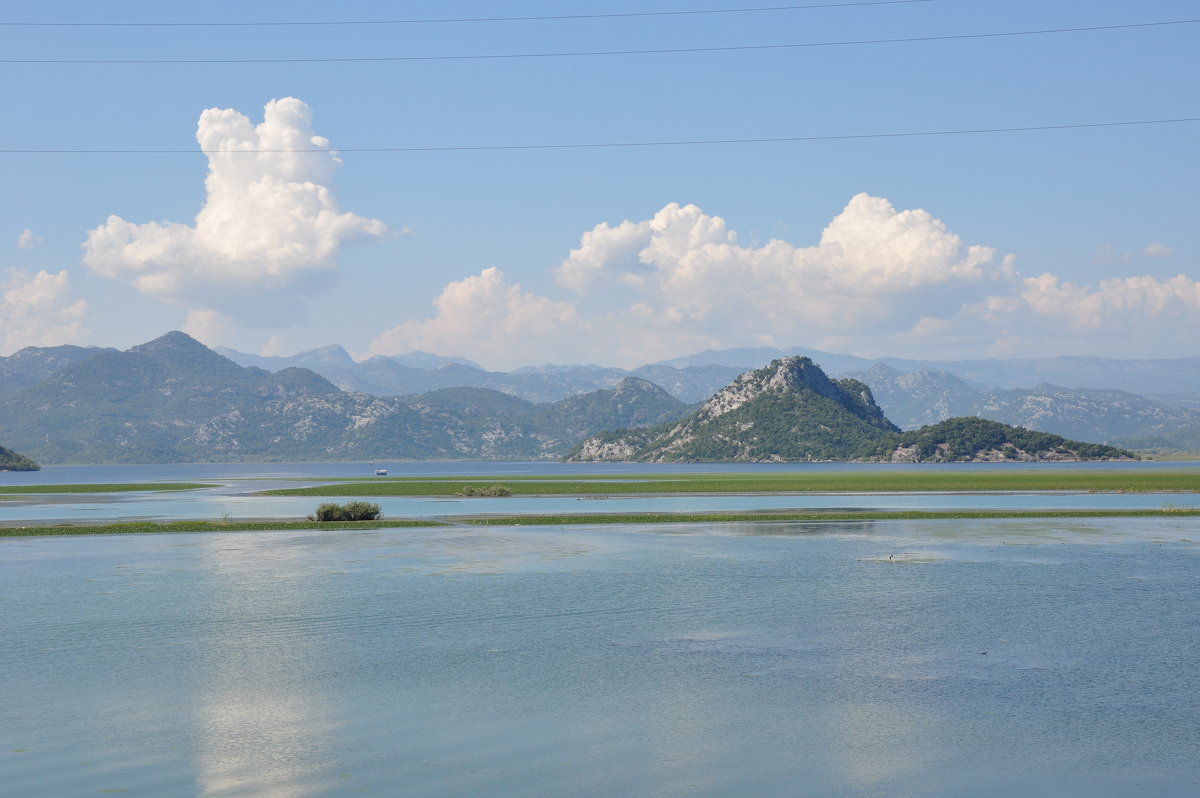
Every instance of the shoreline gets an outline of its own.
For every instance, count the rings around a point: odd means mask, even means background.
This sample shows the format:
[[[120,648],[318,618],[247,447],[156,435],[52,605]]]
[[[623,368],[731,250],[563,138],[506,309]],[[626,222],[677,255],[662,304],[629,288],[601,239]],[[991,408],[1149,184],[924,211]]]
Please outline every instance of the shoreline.
[[[643,513],[451,516],[427,519],[401,519],[349,522],[319,522],[287,518],[246,521],[205,521],[121,522],[89,524],[0,525],[0,538],[134,534],[165,534],[264,531],[340,531],[491,526],[564,526],[622,524],[761,523],[832,523],[861,521],[956,520],[1005,520],[1120,518],[1200,518],[1200,508],[1165,507],[1161,509],[1098,510],[995,510],[817,512]]]

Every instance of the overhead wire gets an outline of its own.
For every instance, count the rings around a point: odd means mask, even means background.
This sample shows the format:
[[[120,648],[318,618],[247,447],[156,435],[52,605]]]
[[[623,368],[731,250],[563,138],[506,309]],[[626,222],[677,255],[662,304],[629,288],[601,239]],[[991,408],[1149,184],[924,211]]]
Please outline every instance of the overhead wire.
[[[488,17],[428,18],[355,20],[204,22],[68,22],[0,21],[0,27],[289,27],[312,26],[356,26],[544,21],[712,15],[773,12],[851,7],[900,5],[934,2],[936,0],[862,0],[858,2],[802,4],[730,8],[655,11]]]
[[[981,33],[795,43],[674,48],[530,53],[437,55],[272,58],[190,59],[34,59],[2,58],[0,64],[124,64],[128,65],[203,64],[340,63],[404,62],[520,59],[725,52],[738,51],[757,51],[961,40],[970,40],[1118,30],[1199,24],[1200,18],[1166,21]]]
[[[549,144],[539,144],[436,146],[343,147],[290,149],[198,149],[78,148],[0,148],[0,154],[233,154],[378,153],[456,152],[588,149],[810,142],[927,137],[1127,127],[1200,122],[1200,116],[1083,123],[919,131],[767,137],[609,142],[584,142]]]

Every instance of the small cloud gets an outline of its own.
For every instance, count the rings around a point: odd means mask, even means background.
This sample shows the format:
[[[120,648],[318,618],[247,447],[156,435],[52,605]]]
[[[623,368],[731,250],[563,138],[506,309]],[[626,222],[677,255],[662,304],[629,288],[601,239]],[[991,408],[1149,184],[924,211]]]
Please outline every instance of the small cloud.
[[[278,335],[272,335],[266,343],[260,350],[259,355],[265,357],[272,357],[281,355],[283,351],[283,339]]]
[[[187,315],[181,330],[209,347],[223,343],[233,328],[232,320],[224,314],[216,310],[204,308],[190,310]]]
[[[1132,256],[1130,253],[1121,251],[1111,244],[1103,244],[1097,247],[1093,260],[1093,262],[1099,265],[1110,265],[1131,260]]]
[[[513,368],[563,352],[562,342],[579,334],[576,309],[572,303],[559,301],[522,291],[520,284],[507,284],[503,273],[495,268],[486,268],[478,274],[448,284],[434,303],[437,312],[434,317],[421,321],[408,321],[386,331],[373,340],[370,346],[371,351],[380,354],[397,354],[418,350],[450,355],[460,355]]]
[[[1142,250],[1142,254],[1149,257],[1167,258],[1174,255],[1174,250],[1169,246],[1160,242],[1151,242]]]
[[[88,304],[82,300],[72,301],[70,297],[69,273],[65,270],[52,274],[44,270],[34,273],[14,269],[9,272],[7,281],[0,283],[0,352],[10,352],[28,346],[46,346],[80,342],[91,333],[82,325]]]
[[[19,248],[27,250],[32,249],[43,243],[44,239],[43,237],[35,235],[30,228],[25,228],[18,238],[17,244]]]

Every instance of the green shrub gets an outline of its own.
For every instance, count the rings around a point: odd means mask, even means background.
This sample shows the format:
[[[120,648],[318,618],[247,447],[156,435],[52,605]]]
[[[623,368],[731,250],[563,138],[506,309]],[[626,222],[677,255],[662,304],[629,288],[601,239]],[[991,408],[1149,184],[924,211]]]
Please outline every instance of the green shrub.
[[[382,516],[381,507],[377,504],[355,499],[341,506],[335,503],[323,503],[318,506],[314,515],[309,516],[309,520],[324,522],[354,521],[377,520]]]
[[[355,500],[346,503],[342,508],[344,516],[342,520],[355,521],[377,520],[382,515],[380,505],[361,500]]]

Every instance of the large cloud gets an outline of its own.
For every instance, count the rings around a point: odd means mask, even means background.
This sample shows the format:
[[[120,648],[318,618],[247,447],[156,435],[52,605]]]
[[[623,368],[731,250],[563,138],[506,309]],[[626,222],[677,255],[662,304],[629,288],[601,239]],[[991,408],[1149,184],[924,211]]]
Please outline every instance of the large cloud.
[[[669,204],[647,220],[596,225],[554,271],[559,284],[573,296],[570,300],[526,293],[493,268],[448,285],[436,302],[433,318],[403,323],[375,339],[371,350],[390,354],[415,349],[467,356],[501,367],[556,361],[635,365],[703,349],[750,345],[798,345],[863,354],[954,358],[990,355],[1107,354],[1129,357],[1190,355],[1190,343],[1200,331],[1200,283],[1184,275],[1163,279],[1147,275],[1105,280],[1094,286],[1071,284],[1050,273],[1024,279],[1017,271],[1013,255],[998,258],[991,247],[967,244],[924,209],[897,211],[886,199],[859,194],[825,227],[816,245],[806,247],[776,239],[758,247],[743,246],[724,220],[690,205]]]
[[[334,257],[341,244],[356,237],[382,235],[388,230],[382,222],[339,211],[328,186],[340,161],[327,140],[313,133],[311,111],[305,103],[290,97],[266,103],[263,122],[257,125],[233,109],[206,109],[200,116],[196,137],[209,162],[205,202],[191,226],[175,222],[132,223],[114,215],[87,234],[84,263],[102,275],[130,282],[145,294],[221,310],[251,320],[268,310],[272,299],[292,300],[284,291],[311,287],[314,278],[329,277],[336,271]]]
[[[582,294],[613,289],[636,292],[641,303],[681,324],[723,328],[728,332],[790,338],[837,326],[891,327],[918,319],[922,312],[936,308],[950,288],[956,296],[985,296],[996,280],[1011,278],[1010,270],[996,262],[992,248],[966,245],[941,222],[923,210],[896,211],[886,199],[858,194],[824,230],[817,246],[802,247],[777,239],[759,247],[741,246],[722,218],[708,215],[695,206],[667,205],[649,220],[610,226],[603,223],[587,233],[557,270],[559,283]]]
[[[503,273],[495,268],[488,268],[475,275],[448,284],[434,303],[438,315],[425,321],[408,321],[381,334],[371,344],[372,352],[394,354],[416,350],[459,353],[470,358],[507,367],[514,367],[528,363],[530,358],[542,358],[554,352],[568,351],[563,345],[579,344],[583,329],[573,304],[523,292],[520,285],[506,283]]]
[[[57,345],[77,342],[86,338],[89,332],[82,323],[88,305],[82,300],[71,301],[68,271],[52,274],[44,270],[35,274],[15,269],[9,272],[6,281],[0,283],[0,353],[10,353],[26,346]]]

